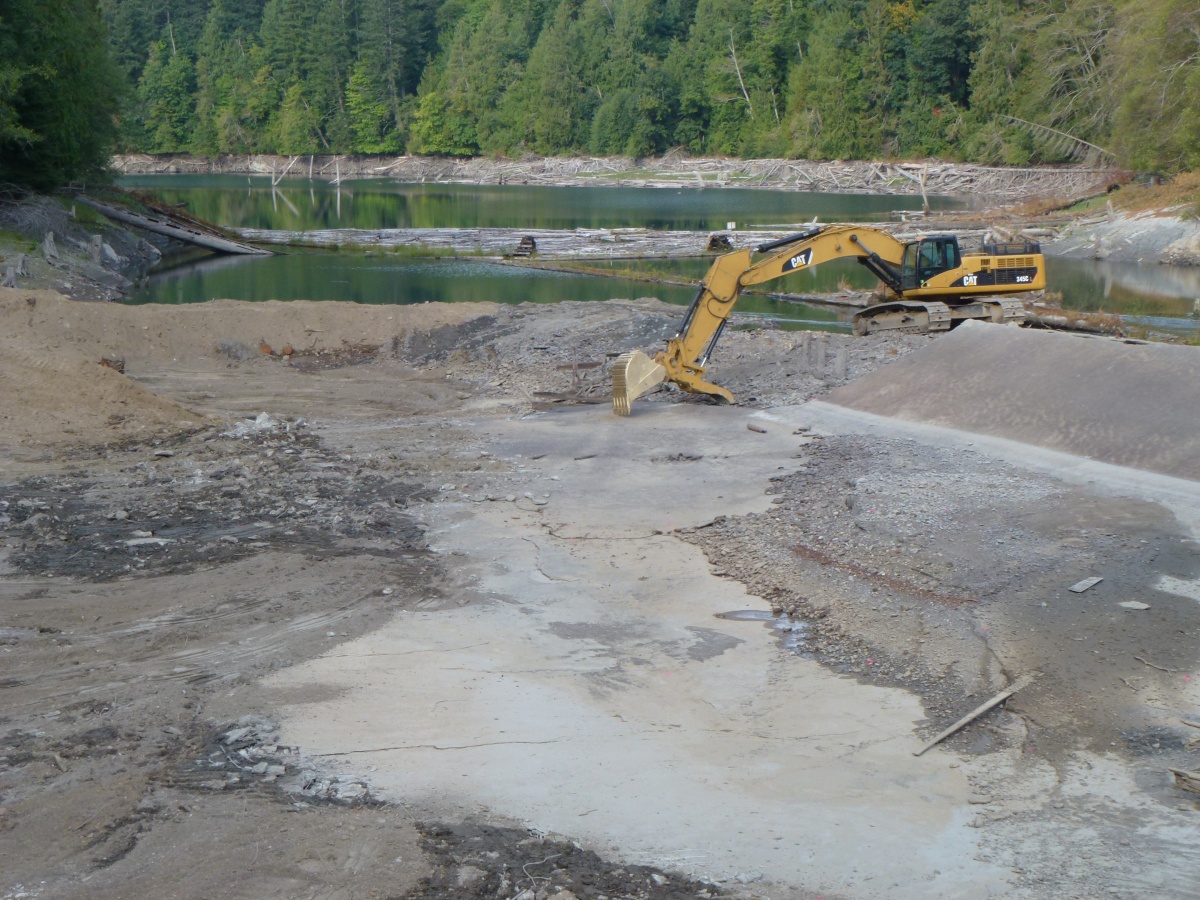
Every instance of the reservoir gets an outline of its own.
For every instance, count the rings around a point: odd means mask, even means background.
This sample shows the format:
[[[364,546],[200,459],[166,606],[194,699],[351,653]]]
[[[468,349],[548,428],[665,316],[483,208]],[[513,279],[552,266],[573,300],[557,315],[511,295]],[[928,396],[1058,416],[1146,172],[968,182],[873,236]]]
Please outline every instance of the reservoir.
[[[832,194],[735,188],[558,187],[514,185],[413,184],[384,179],[348,181],[339,185],[291,178],[272,188],[270,178],[235,176],[147,176],[121,179],[121,185],[154,195],[161,203],[184,206],[190,213],[225,226],[269,229],[491,227],[552,229],[641,227],[666,230],[723,230],[732,222],[740,229],[800,229],[812,221],[891,221],[897,212],[920,209],[919,196]],[[271,258],[211,257],[183,261],[151,274],[128,299],[133,303],[193,303],[216,298],[345,300],[363,303],[463,302],[538,303],[652,296],[685,307],[712,259],[590,261],[587,266],[612,273],[608,278],[501,265],[481,259],[435,259],[399,254],[294,250]],[[1193,315],[1200,292],[1200,269],[1049,257],[1047,263],[1049,290],[1062,293],[1064,308],[1125,316],[1133,334],[1161,331],[1194,338],[1198,324]],[[847,330],[851,310],[797,304],[749,294],[739,301],[737,312],[778,321],[784,327]],[[871,289],[875,278],[848,259],[806,271],[761,287],[786,293],[826,293],[842,288]],[[960,209],[963,204],[948,198],[930,198],[933,209]],[[637,281],[646,275],[688,282],[688,286]]]

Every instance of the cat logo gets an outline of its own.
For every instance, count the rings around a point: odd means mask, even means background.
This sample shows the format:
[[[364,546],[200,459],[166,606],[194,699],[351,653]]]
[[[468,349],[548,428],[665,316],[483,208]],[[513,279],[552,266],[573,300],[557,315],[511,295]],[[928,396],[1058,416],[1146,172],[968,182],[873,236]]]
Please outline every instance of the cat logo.
[[[812,248],[808,248],[800,253],[788,259],[784,264],[782,268],[783,273],[807,266],[811,263],[813,252]]]
[[[963,276],[963,286],[969,287],[978,286],[978,274],[968,274]]]

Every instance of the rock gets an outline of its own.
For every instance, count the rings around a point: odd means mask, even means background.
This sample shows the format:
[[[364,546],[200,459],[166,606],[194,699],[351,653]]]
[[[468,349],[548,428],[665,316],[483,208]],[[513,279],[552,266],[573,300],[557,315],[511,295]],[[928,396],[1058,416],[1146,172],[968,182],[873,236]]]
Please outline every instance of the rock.
[[[259,762],[249,769],[252,774],[261,775],[267,774],[268,770],[268,763],[264,762]]]
[[[486,876],[486,872],[474,866],[469,865],[459,866],[456,875],[456,880],[459,887],[469,887],[482,881]]]
[[[353,802],[366,798],[368,791],[366,786],[360,783],[349,783],[347,784],[339,784],[335,790],[335,796],[337,800],[344,802]]]
[[[993,802],[993,797],[987,794],[979,793],[974,793],[968,796],[968,803],[972,805],[986,805]]]

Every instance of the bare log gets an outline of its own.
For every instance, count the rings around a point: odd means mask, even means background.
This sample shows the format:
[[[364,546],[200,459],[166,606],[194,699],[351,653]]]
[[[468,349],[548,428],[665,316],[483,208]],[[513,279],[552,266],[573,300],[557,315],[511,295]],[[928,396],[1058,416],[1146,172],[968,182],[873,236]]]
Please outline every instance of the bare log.
[[[920,756],[982,715],[1000,704],[1033,682],[1033,676],[1023,676],[1006,689],[972,711],[935,737],[920,749],[914,752],[914,756]]]
[[[248,255],[270,255],[270,251],[255,247],[211,233],[202,231],[196,227],[171,221],[164,217],[139,215],[128,211],[103,204],[83,195],[78,195],[75,200],[100,212],[111,219],[155,233],[218,252],[224,253]]]

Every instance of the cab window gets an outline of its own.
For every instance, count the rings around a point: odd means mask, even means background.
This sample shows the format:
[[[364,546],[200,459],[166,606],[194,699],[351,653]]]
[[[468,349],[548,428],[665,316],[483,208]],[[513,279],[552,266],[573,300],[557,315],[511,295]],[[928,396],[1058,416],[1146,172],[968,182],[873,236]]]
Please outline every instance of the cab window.
[[[934,240],[921,242],[918,266],[918,282],[924,282],[936,275],[950,269],[957,268],[960,264],[957,243],[952,240]]]
[[[917,267],[920,245],[913,243],[905,247],[902,263],[901,284],[903,290],[910,290],[918,287]]]

